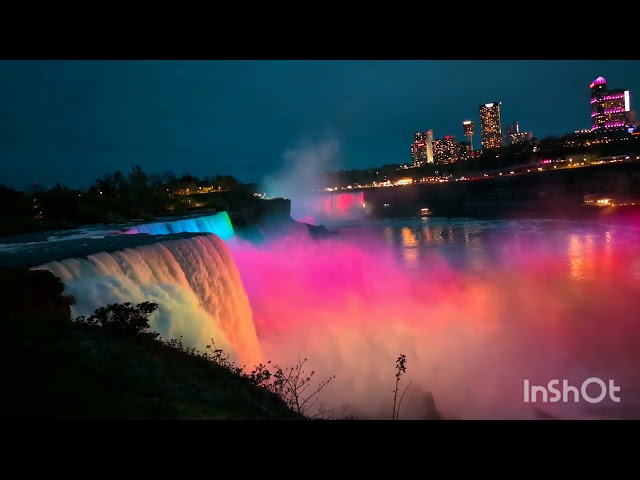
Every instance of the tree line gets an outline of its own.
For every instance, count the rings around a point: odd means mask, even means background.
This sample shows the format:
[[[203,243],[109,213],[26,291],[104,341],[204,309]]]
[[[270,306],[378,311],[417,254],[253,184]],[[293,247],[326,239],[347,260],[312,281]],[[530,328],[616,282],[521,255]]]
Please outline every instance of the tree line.
[[[0,210],[0,235],[25,233],[53,228],[65,228],[90,223],[118,223],[134,219],[151,219],[159,215],[184,213],[197,208],[225,209],[229,203],[236,204],[240,201],[253,198],[256,185],[243,183],[231,175],[219,175],[202,178],[186,173],[181,176],[168,172],[161,174],[149,174],[136,165],[126,174],[119,170],[96,179],[87,189],[78,189],[59,183],[50,188],[33,185],[20,191],[0,184],[0,201],[3,206]],[[205,191],[213,194],[195,196],[184,194],[195,191]]]

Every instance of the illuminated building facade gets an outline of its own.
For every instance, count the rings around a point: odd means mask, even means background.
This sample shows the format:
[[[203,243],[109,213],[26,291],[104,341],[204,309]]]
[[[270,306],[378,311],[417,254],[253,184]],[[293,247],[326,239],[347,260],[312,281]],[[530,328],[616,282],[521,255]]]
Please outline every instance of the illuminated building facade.
[[[415,167],[419,166],[425,163],[433,163],[433,130],[422,133],[417,131],[414,135],[414,141],[411,148],[412,154],[412,162]]]
[[[514,121],[510,124],[505,126],[504,145],[508,146],[509,145],[525,142],[530,142],[533,137],[532,132],[521,132],[518,121]]]
[[[500,102],[494,102],[481,105],[479,109],[480,113],[481,133],[482,149],[498,149],[503,146],[503,142],[500,119]]]
[[[590,83],[591,125],[591,131],[622,128],[626,126],[629,121],[630,111],[630,101],[629,90],[617,89],[607,89],[607,82],[605,78],[600,76]]]
[[[505,137],[509,136],[510,135],[516,134],[520,132],[519,126],[519,122],[517,121],[512,121],[512,123],[505,126]]]
[[[433,154],[435,163],[442,164],[455,163],[458,158],[458,145],[454,136],[445,136],[444,138],[433,141]]]
[[[426,161],[426,141],[425,134],[417,131],[414,135],[414,141],[412,144],[412,162],[414,166],[418,166]]]
[[[471,150],[473,150],[473,144],[474,126],[474,122],[470,120],[465,120],[467,121],[463,121],[463,131],[467,141],[470,145],[471,146]]]
[[[457,161],[466,161],[470,159],[472,150],[472,144],[468,141],[462,141],[458,143],[458,148]]]
[[[520,132],[513,134],[509,135],[507,145],[514,144],[522,143],[531,142],[533,138],[532,132]]]

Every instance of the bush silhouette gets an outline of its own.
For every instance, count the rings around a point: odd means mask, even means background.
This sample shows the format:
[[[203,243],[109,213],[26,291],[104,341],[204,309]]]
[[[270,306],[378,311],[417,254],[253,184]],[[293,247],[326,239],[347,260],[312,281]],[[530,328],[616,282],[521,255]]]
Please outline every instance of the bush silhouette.
[[[108,334],[124,336],[131,336],[135,335],[153,339],[158,338],[160,334],[150,330],[149,320],[148,317],[158,308],[157,304],[146,301],[135,305],[129,302],[121,304],[112,304],[96,309],[94,313],[87,318],[83,316],[76,319],[78,323],[87,325],[98,329],[104,333]]]

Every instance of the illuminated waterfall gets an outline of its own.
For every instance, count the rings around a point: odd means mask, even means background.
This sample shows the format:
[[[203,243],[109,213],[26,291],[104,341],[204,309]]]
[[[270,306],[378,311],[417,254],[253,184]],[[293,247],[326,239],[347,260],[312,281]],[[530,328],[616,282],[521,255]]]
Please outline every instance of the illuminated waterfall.
[[[213,215],[163,222],[157,222],[138,225],[129,229],[124,233],[131,234],[138,234],[142,233],[156,235],[163,235],[188,232],[191,233],[211,233],[215,234],[224,240],[231,238],[234,234],[234,230],[227,212],[220,212]]]
[[[292,204],[292,217],[297,220],[304,221],[309,218],[313,218],[316,223],[325,224],[330,224],[334,222],[360,220],[367,216],[365,205],[364,191],[348,192],[326,194],[326,193],[312,195],[295,198]]]
[[[183,336],[184,344],[202,349],[213,339],[218,347],[222,348],[243,365],[251,367],[262,359],[254,324],[252,311],[235,262],[225,243],[216,235],[204,235],[187,239],[173,240],[109,253],[101,252],[82,259],[66,259],[45,264],[35,268],[49,270],[64,281],[68,293],[74,296],[77,302],[73,309],[73,315],[90,315],[96,308],[112,303],[152,301],[160,307],[150,318],[152,329],[158,331],[165,339]]]

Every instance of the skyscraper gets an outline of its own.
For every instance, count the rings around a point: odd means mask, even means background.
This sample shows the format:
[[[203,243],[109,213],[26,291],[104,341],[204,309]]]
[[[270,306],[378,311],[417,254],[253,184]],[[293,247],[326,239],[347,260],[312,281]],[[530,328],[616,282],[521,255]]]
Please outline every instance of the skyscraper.
[[[502,147],[503,143],[500,120],[500,102],[494,102],[481,105],[479,109],[480,113],[482,149],[497,149]]]
[[[433,144],[434,158],[436,163],[441,164],[447,164],[456,162],[458,158],[459,148],[455,136],[445,136],[444,138],[436,140]]]
[[[433,130],[428,130],[427,132],[426,145],[426,152],[427,158],[426,162],[431,164],[434,163],[433,146]]]
[[[474,126],[474,122],[470,120],[465,120],[467,121],[463,121],[463,128],[464,134],[466,138],[470,145],[470,149],[473,150],[473,144]]]
[[[590,83],[591,125],[591,131],[625,127],[629,121],[630,111],[630,101],[629,90],[617,89],[607,89],[607,82],[605,78],[601,76]]]
[[[422,164],[426,159],[426,148],[425,135],[419,131],[414,134],[414,141],[412,144],[412,162],[414,166],[418,166]]]

